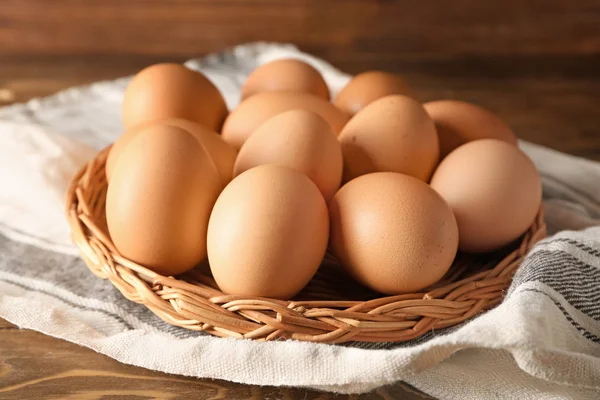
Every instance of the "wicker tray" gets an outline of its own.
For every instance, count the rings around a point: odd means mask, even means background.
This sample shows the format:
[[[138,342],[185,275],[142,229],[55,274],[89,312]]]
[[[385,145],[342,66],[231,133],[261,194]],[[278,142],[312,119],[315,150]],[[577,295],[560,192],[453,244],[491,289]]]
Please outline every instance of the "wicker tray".
[[[385,296],[368,290],[357,284],[342,271],[334,258],[327,254],[318,273],[304,290],[292,301],[226,295],[218,290],[206,264],[176,278],[162,276],[121,256],[116,249],[107,233],[104,207],[107,187],[104,167],[109,148],[102,151],[73,178],[67,195],[66,212],[74,241],[91,271],[100,278],[107,279],[129,300],[143,304],[168,323],[189,329],[207,332],[217,336],[267,340],[289,338],[304,341],[339,343],[350,341],[375,342],[398,342],[413,339],[433,329],[438,329],[458,324],[500,303],[516,269],[530,248],[547,234],[541,210],[530,229],[517,244],[502,252],[479,257],[459,256],[446,276],[437,284],[423,292],[392,296]]]

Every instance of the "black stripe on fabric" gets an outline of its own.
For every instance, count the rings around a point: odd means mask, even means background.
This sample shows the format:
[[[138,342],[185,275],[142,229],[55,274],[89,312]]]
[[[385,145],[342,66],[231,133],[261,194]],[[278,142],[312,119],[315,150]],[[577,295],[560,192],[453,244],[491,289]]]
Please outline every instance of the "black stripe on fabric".
[[[514,279],[511,291],[515,289],[521,284],[527,282],[538,282],[543,283],[556,291],[571,305],[594,320],[600,320],[597,306],[600,301],[600,269],[589,265],[562,250],[549,251],[540,249],[529,256],[518,271]]]
[[[591,310],[598,311],[600,312],[600,302],[596,303],[595,305],[591,306],[590,307]]]
[[[9,284],[17,286],[23,289],[40,293],[44,294],[59,300],[73,307],[84,310],[89,311],[99,312],[105,315],[114,319],[118,322],[125,326],[127,330],[134,330],[135,328],[123,318],[119,316],[102,309],[94,308],[81,305],[70,301],[63,298],[59,296],[54,293],[39,289],[26,285],[8,280],[0,278],[0,280]]]
[[[579,274],[573,273],[563,274],[559,276],[549,276],[544,273],[549,271],[544,271],[538,271],[528,274],[528,281],[535,280],[544,280],[544,282],[551,282],[558,285],[564,284],[562,285],[573,287],[581,290],[582,293],[594,294],[600,295],[598,288],[600,284],[595,280],[587,282],[580,282],[576,280],[581,277],[584,273]]]
[[[576,288],[585,290],[590,289],[598,289],[600,286],[600,271],[587,271],[584,269],[579,269],[574,266],[572,262],[562,263],[549,263],[548,256],[532,255],[531,260],[543,258],[532,267],[531,261],[524,265],[523,270],[515,280],[516,282],[537,280],[535,281],[552,282],[558,284],[563,284],[569,286],[575,285]]]
[[[534,270],[527,275],[531,278],[540,279],[550,279],[559,283],[570,284],[577,284],[577,287],[582,288],[582,287],[597,288],[600,286],[600,279],[596,279],[592,276],[588,281],[580,282],[575,280],[583,275],[594,275],[589,273],[589,271],[581,271],[576,269],[570,265],[562,265],[554,264],[552,268],[561,268],[565,270],[561,271],[552,270],[557,274],[550,276],[543,273],[548,272],[546,268],[543,270]]]
[[[565,317],[577,331],[581,333],[583,337],[597,344],[600,344],[600,337],[596,336],[595,334],[591,333],[581,326],[568,312],[560,303],[551,296],[545,292],[537,289],[529,288],[525,288],[520,291],[527,291],[542,294],[549,298],[561,311]]]
[[[593,248],[575,240],[568,238],[558,238],[551,240],[543,243],[546,244],[550,244],[558,242],[567,243],[572,245],[586,252],[591,255],[596,257],[600,257],[600,250],[596,249]]]
[[[535,251],[528,256],[523,264],[523,265],[527,266],[532,263],[532,260],[544,258],[537,263],[543,265],[547,269],[552,269],[554,275],[560,277],[569,276],[568,273],[575,274],[586,274],[591,275],[590,278],[596,281],[600,282],[600,268],[591,265],[577,258],[570,253],[560,249],[555,250],[541,250]],[[525,268],[519,271],[525,271],[530,268]]]
[[[561,287],[565,289],[574,290],[579,294],[588,298],[592,299],[596,299],[600,298],[600,295],[598,286],[588,285],[590,286],[585,286],[577,282],[573,281],[574,277],[562,279],[552,279],[544,278],[542,273],[537,273],[529,276],[527,282],[532,281],[539,281],[544,283],[550,286],[557,287]]]
[[[600,321],[600,311],[587,311],[585,314],[589,317],[597,321]],[[573,306],[577,309],[580,309],[576,306]]]

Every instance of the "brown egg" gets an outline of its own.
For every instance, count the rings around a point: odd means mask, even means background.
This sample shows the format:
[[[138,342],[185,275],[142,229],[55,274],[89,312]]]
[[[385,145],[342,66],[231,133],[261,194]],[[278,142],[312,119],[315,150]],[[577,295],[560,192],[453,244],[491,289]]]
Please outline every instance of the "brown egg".
[[[191,134],[182,129],[164,125],[151,125],[136,135],[122,152],[114,167],[108,189],[106,203],[106,217],[111,238],[119,252],[124,256],[163,275],[176,275],[191,269],[206,257],[206,233],[211,209],[219,193],[221,185],[217,170],[205,149]]]
[[[217,133],[212,131],[204,126],[194,122],[182,119],[167,119],[140,125],[125,132],[113,145],[110,151],[105,165],[107,180],[110,181],[114,166],[120,154],[136,134],[145,130],[148,126],[157,125],[167,125],[177,127],[185,130],[190,133],[203,144],[216,165],[223,187],[232,179],[233,168],[237,154],[236,150],[225,142]],[[163,132],[170,132],[170,130],[166,130]]]
[[[344,185],[334,197],[330,204],[331,231],[330,244],[332,250],[343,266],[357,281],[381,293],[390,294],[417,292],[440,280],[449,269],[456,255],[458,240],[458,231],[455,218],[445,201],[425,183],[415,178],[397,173],[384,172],[364,175]]]
[[[416,101],[408,97],[400,95],[394,95],[379,99],[371,103],[352,118],[343,129],[338,138],[341,144],[344,158],[344,181],[348,181],[364,174],[375,172],[398,172],[413,176],[427,182],[437,164],[439,155],[438,140],[433,122],[420,104]]]
[[[263,92],[255,95],[242,102],[228,117],[223,125],[222,134],[223,139],[238,150],[257,127],[272,117],[282,112],[294,109],[303,109],[316,112],[327,121],[335,133],[339,133],[348,119],[347,115],[322,98],[310,94],[297,92]]]
[[[431,186],[448,202],[456,217],[460,234],[460,249],[467,252],[486,252],[495,250],[508,244],[523,234],[533,222],[540,207],[542,193],[540,176],[531,160],[514,145],[495,139],[484,139],[470,142],[454,150],[440,163],[431,181]]]
[[[340,186],[342,177],[342,154],[340,145],[335,134],[325,120],[320,116],[312,111],[300,110],[290,110],[277,115],[268,120],[255,131],[242,147],[235,163],[234,176],[259,165],[270,164],[275,164],[289,167],[305,174],[318,186],[326,201],[330,200]]]
[[[489,111],[479,106],[470,103],[454,100],[439,100],[426,103],[423,105],[435,123],[439,138],[440,146],[440,158],[443,158],[453,150],[463,144],[473,140],[490,138],[502,140],[517,146],[517,139],[515,135],[508,125],[498,117]]]
[[[227,144],[219,134],[197,123],[188,120],[180,119],[171,119],[163,121],[165,123],[186,130],[197,138],[204,146],[214,161],[224,186],[230,182],[233,177],[233,169],[237,155],[237,151],[231,146]]]
[[[414,91],[401,77],[395,74],[381,71],[369,71],[357,75],[351,79],[349,83],[339,92],[334,101],[335,106],[351,115],[355,114],[372,102],[383,97],[396,94],[416,98]]]
[[[284,91],[303,92],[312,94],[329,101],[329,91],[328,87],[320,73],[312,66],[302,61],[295,59],[280,59],[262,65],[255,69],[248,77],[242,88],[242,92],[241,99],[243,100],[257,93],[269,91]]]
[[[122,111],[124,124],[127,129],[143,123],[170,118],[181,118],[197,122],[215,131],[219,130],[227,114],[227,108],[223,98],[218,90],[202,73],[191,70],[180,64],[156,64],[142,70],[133,78],[127,87],[123,101]]]
[[[208,257],[212,273],[218,285],[225,293],[249,296],[258,296],[289,299],[298,293],[310,280],[318,269],[326,250],[329,230],[327,207],[316,185],[305,175],[289,168],[275,165],[264,165],[250,169],[232,180],[219,197],[211,214],[208,231]]]

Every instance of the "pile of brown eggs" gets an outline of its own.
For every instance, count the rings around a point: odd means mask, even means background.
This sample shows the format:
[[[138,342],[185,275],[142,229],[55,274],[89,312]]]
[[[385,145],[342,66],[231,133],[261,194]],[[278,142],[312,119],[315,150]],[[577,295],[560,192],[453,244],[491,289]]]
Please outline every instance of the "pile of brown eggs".
[[[277,60],[254,69],[243,86],[240,105],[229,114],[220,91],[202,74],[176,64],[157,64],[139,72],[127,87],[122,108],[126,131],[113,145],[106,163],[108,186],[106,216],[110,235],[120,254],[163,275],[177,275],[194,268],[207,258],[214,278],[224,293],[289,299],[299,292],[314,276],[328,248],[357,281],[381,293],[394,294],[418,291],[438,281],[449,269],[458,251],[477,253],[494,251],[518,239],[533,222],[541,204],[541,181],[534,165],[517,147],[517,139],[509,127],[494,114],[476,105],[452,100],[418,103],[411,88],[397,75],[372,70],[352,78],[331,103],[329,88],[317,70],[300,60]]]

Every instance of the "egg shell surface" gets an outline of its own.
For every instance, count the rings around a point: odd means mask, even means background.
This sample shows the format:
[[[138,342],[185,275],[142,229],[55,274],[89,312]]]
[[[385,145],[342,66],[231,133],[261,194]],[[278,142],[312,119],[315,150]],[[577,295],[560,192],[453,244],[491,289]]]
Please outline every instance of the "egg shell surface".
[[[316,272],[325,254],[329,231],[329,223],[326,203],[316,185],[305,175],[290,168],[274,165],[263,165],[251,169],[234,178],[218,198],[211,215],[208,231],[208,259],[215,281],[224,292],[230,294],[289,299],[298,293],[310,280]]]
[[[335,106],[351,115],[355,114],[372,102],[380,98],[395,94],[404,95],[413,98],[417,98],[413,89],[399,75],[382,71],[367,71],[353,77],[341,91],[339,92],[334,101]]]
[[[541,178],[532,161],[516,146],[496,139],[482,139],[467,143],[454,150],[440,163],[431,180],[431,185],[447,202],[455,214],[460,234],[460,246],[461,251],[478,253],[496,250],[517,239],[531,226],[541,206],[542,194]]]
[[[374,172],[397,172],[413,176],[427,182],[436,166],[439,158],[439,148],[438,139],[433,122],[420,104],[411,98],[400,95],[392,95],[377,100],[371,103],[354,116],[344,127],[339,137],[344,159],[344,182],[348,181],[362,175]]]
[[[338,134],[346,123],[349,117],[326,100],[308,93],[294,92],[262,92],[251,97],[242,102],[236,109],[231,112],[225,122],[221,133],[224,140],[238,150],[257,128],[269,119],[282,112],[294,109],[301,109],[316,112],[328,122],[334,132]]]
[[[124,125],[128,129],[140,124],[168,118],[181,118],[197,122],[214,131],[219,131],[228,111],[224,100],[221,94],[214,84],[201,73],[187,68],[180,64],[164,63],[150,66],[142,70],[133,77],[126,89],[123,100],[122,113]]]
[[[390,172],[380,172],[361,176],[344,185],[329,204],[331,223],[330,247],[343,266],[357,281],[374,290],[387,294],[396,294],[417,292],[440,280],[449,269],[456,255],[458,243],[458,229],[454,215],[442,197],[422,181],[411,176]]]
[[[153,125],[136,135],[122,153],[115,165],[106,198],[106,217],[110,236],[117,249],[124,257],[164,275],[177,275],[194,267],[206,257],[206,235],[210,213],[221,187],[219,176],[212,160],[202,145],[188,132],[173,126]]]
[[[287,166],[305,174],[316,184],[327,201],[331,199],[341,185],[343,163],[341,148],[336,136],[329,125],[319,114],[305,110],[290,110],[277,115],[268,120],[256,130],[244,144],[241,149],[237,158],[234,171],[235,176],[249,169],[259,165],[272,164]]]
[[[307,63],[296,59],[280,59],[269,62],[258,67],[250,74],[242,87],[242,100],[260,92],[273,91],[286,91],[310,93],[329,101],[329,88],[320,73],[313,67]]]
[[[480,106],[466,102],[454,100],[439,100],[428,102],[423,105],[435,124],[440,143],[440,158],[443,158],[453,150],[461,145],[474,140],[488,138],[502,140],[517,146],[517,140],[516,136],[509,126],[496,115]]]

